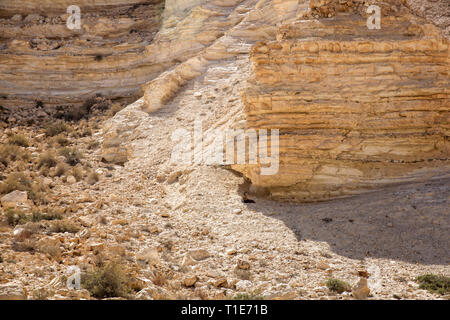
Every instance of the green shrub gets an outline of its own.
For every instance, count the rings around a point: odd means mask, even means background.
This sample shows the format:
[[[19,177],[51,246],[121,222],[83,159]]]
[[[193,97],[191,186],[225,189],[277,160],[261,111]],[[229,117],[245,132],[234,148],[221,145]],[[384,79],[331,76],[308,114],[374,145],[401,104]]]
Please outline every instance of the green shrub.
[[[236,295],[231,299],[234,300],[264,300],[264,297],[261,296],[256,294],[257,293],[240,293]]]
[[[441,275],[426,274],[418,277],[417,276],[416,281],[420,284],[418,288],[424,289],[432,293],[443,294],[441,295],[450,293],[450,277],[448,277]]]
[[[122,297],[127,298],[131,291],[131,281],[127,273],[122,266],[115,262],[111,262],[96,268],[92,271],[82,276],[82,286],[89,291],[91,295],[97,298]]]
[[[51,211],[47,212],[49,213],[44,213],[44,214],[38,211],[34,211],[32,215],[32,221],[34,222],[38,222],[44,220],[48,221],[55,220],[61,220],[65,217],[62,214]]]
[[[333,278],[331,278],[327,280],[326,285],[330,291],[336,292],[338,293],[342,293],[347,291],[351,291],[351,286],[347,282],[337,279]]]

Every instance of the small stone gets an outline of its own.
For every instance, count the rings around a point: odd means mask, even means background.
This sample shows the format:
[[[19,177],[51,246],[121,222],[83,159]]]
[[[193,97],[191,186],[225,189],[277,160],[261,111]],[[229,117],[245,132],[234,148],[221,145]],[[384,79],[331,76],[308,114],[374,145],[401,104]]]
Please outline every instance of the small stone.
[[[69,176],[68,176],[66,180],[68,182],[66,183],[73,184],[77,182],[75,177],[71,175]]]
[[[369,296],[370,292],[370,290],[367,285],[367,279],[365,278],[360,278],[359,282],[358,283],[352,290],[352,294],[355,299],[365,299]]]
[[[178,171],[171,173],[167,179],[167,181],[170,185],[171,184],[177,181],[180,176],[182,175],[182,171]]]
[[[21,241],[30,237],[32,233],[28,230],[22,227],[17,227],[19,228],[14,229],[13,234],[14,238],[18,241]]]
[[[111,221],[111,224],[114,225],[121,225],[123,226],[128,224],[129,223],[125,220],[127,219],[118,219]]]
[[[191,250],[189,253],[190,256],[195,260],[199,261],[204,260],[212,256],[210,254],[207,250],[203,249],[198,249],[196,250]]]
[[[25,300],[27,299],[27,295],[25,290],[22,285],[17,282],[9,282],[4,284],[0,284],[0,300]]]
[[[226,278],[221,278],[217,280],[214,283],[214,287],[219,288],[221,287],[226,288],[228,287],[228,283]]]
[[[250,290],[252,286],[252,282],[248,280],[239,280],[235,285],[237,291],[248,291]]]
[[[104,249],[105,245],[102,243],[93,243],[89,244],[89,250],[92,251],[99,251]]]
[[[198,281],[198,277],[196,276],[191,277],[185,278],[183,282],[184,286],[189,287],[190,287],[194,286],[197,281]]]
[[[44,186],[51,187],[53,184],[53,182],[51,178],[47,177],[45,177],[42,181]]]
[[[237,214],[237,215],[242,213],[242,209],[238,208],[233,210],[233,214]]]
[[[188,254],[184,256],[182,262],[182,266],[191,266],[197,264],[197,261],[192,258],[189,254]]]
[[[326,269],[330,268],[329,264],[325,261],[321,261],[317,264],[317,268],[322,270],[326,270]]]
[[[160,259],[158,250],[155,248],[147,248],[142,251],[136,255],[136,260],[144,262],[152,266],[161,264],[160,263]]]
[[[21,22],[22,20],[22,16],[19,14],[14,15],[11,19],[11,21],[16,22]]]
[[[239,260],[237,264],[237,268],[243,270],[248,270],[250,269],[250,265],[247,261],[241,260]]]
[[[23,205],[28,203],[28,199],[27,192],[25,191],[21,191],[15,190],[3,196],[0,200],[1,203],[3,207],[7,208],[12,207],[16,207],[20,205]]]

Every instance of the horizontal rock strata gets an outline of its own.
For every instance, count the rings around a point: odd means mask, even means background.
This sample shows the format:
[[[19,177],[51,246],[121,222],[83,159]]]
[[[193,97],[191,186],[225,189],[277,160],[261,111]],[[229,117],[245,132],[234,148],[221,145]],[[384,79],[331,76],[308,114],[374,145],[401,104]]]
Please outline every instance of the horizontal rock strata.
[[[258,165],[233,166],[252,180],[254,190],[268,193],[274,198],[298,201],[314,201],[360,193],[378,187],[450,174],[450,118],[449,44],[434,27],[409,15],[383,17],[381,30],[367,30],[366,18],[354,13],[338,13],[333,18],[298,21],[280,28],[277,41],[263,42],[254,47],[251,54],[254,70],[244,96],[247,129],[279,129],[280,168],[277,175],[263,176]]]
[[[7,107],[32,105],[37,101],[42,101],[45,105],[74,104],[82,103],[91,96],[99,94],[110,98],[123,97],[134,97],[139,91],[142,84],[152,79],[155,75],[155,68],[151,61],[145,58],[145,47],[150,44],[160,27],[164,5],[163,0],[135,0],[81,1],[77,2],[81,10],[81,30],[70,30],[65,24],[68,18],[67,9],[74,1],[0,1],[0,45],[0,104]]]

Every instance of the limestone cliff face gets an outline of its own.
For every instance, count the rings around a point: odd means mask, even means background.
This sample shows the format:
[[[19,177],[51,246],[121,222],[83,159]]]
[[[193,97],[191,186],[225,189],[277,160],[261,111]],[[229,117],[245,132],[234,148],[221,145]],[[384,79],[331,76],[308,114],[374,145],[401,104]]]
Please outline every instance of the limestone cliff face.
[[[432,25],[410,15],[405,8],[399,8],[390,16],[392,2],[385,1],[386,14],[382,17],[380,30],[369,30],[366,26],[366,18],[355,10],[339,9],[329,5],[341,2],[321,1],[327,9],[318,8],[317,12],[325,12],[331,18],[299,20],[281,27],[276,41],[261,42],[252,49],[251,56],[254,67],[248,86],[243,96],[248,129],[280,129],[280,171],[275,176],[261,176],[259,166],[233,166],[251,179],[255,189],[267,192],[274,198],[303,201],[320,200],[360,193],[380,186],[449,174],[450,170],[449,113],[450,109],[449,44]]]
[[[8,107],[33,105],[36,100],[43,101],[46,105],[71,104],[81,103],[91,96],[98,94],[111,98],[136,96],[142,84],[152,79],[153,75],[152,63],[144,56],[145,47],[150,44],[160,27],[164,5],[164,0],[126,0],[76,1],[81,10],[81,30],[71,30],[65,25],[69,15],[66,10],[74,2],[65,0],[51,1],[29,0],[25,1],[1,0],[0,5],[0,41],[0,84],[1,104]]]

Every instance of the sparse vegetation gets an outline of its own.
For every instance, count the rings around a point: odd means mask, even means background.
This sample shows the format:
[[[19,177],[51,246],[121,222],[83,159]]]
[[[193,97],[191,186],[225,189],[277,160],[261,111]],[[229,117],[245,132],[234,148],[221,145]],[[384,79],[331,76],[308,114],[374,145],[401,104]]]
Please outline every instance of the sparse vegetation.
[[[54,155],[50,152],[46,152],[39,157],[38,162],[38,169],[43,168],[48,168],[46,169],[53,167],[57,165],[57,161]]]
[[[122,297],[128,297],[131,291],[131,283],[128,274],[118,262],[113,261],[99,267],[96,267],[93,271],[83,275],[82,278],[82,286],[89,291],[91,295],[97,298]]]
[[[72,166],[74,166],[79,163],[82,157],[81,153],[75,148],[64,147],[59,150],[59,154],[65,157],[66,159],[66,163],[67,163]]]
[[[54,233],[66,233],[64,232],[72,233],[76,233],[81,230],[80,229],[77,225],[72,222],[63,220],[59,220],[61,221],[54,221],[56,222],[52,224],[50,228],[50,231]]]
[[[61,146],[65,146],[69,145],[70,142],[69,141],[64,135],[60,134],[60,135],[55,136],[54,141]]]
[[[29,161],[31,157],[29,152],[26,150],[21,149],[19,146],[12,144],[4,144],[0,146],[0,161],[3,165],[7,166],[12,162],[20,160],[27,161]]]
[[[158,286],[164,286],[164,285],[167,281],[167,279],[164,273],[162,272],[156,271],[151,279],[152,283]]]
[[[8,137],[8,142],[11,144],[23,147],[27,147],[29,146],[29,142],[27,138],[24,135],[20,134],[13,134]]]
[[[58,177],[62,176],[68,171],[70,167],[65,163],[60,163],[56,166],[55,175],[55,176],[59,176]]]
[[[91,171],[88,175],[86,181],[88,184],[93,185],[99,181],[99,178],[97,173],[93,171]]]
[[[24,224],[32,220],[32,219],[31,215],[27,215],[25,212],[11,208],[8,208],[6,212],[6,219],[7,223],[11,226],[15,226],[17,225]]]
[[[253,292],[249,292],[251,293],[240,293],[232,297],[232,300],[264,300],[264,297],[261,296]]]
[[[23,191],[30,191],[32,186],[30,179],[23,173],[19,172],[15,172],[10,174],[9,174],[7,178],[0,185],[0,194],[6,194],[16,190]]]
[[[55,211],[50,211],[46,213],[42,213],[38,211],[34,211],[32,215],[32,221],[34,222],[38,222],[44,220],[50,221],[53,220],[61,220],[65,217],[60,213],[54,212]]]
[[[72,170],[72,175],[75,177],[76,181],[80,181],[83,177],[83,173],[82,169],[81,169],[78,167],[74,167]]]
[[[331,278],[327,280],[326,285],[330,291],[336,292],[339,293],[347,292],[351,291],[351,285],[346,282],[345,281],[333,278]]]
[[[71,131],[69,126],[64,123],[65,122],[59,121],[61,122],[52,123],[48,124],[45,128],[45,134],[48,136],[52,137],[60,134],[64,132],[68,132]]]
[[[450,277],[449,277],[442,275],[427,274],[417,277],[416,280],[419,284],[419,288],[424,289],[432,293],[442,294],[441,295],[450,293]]]

